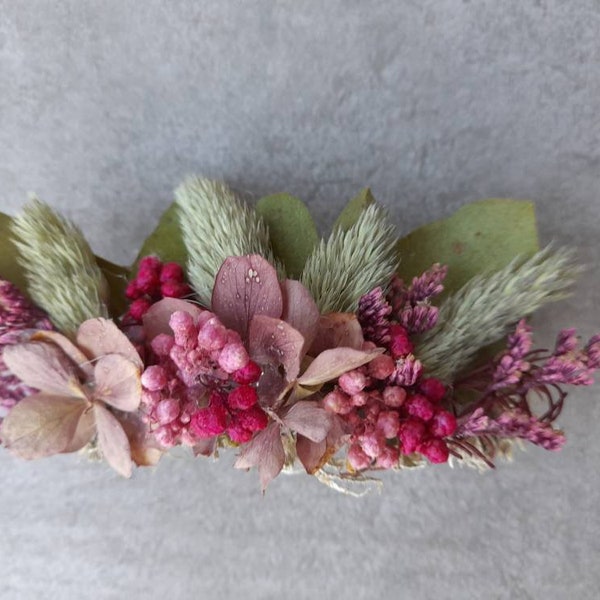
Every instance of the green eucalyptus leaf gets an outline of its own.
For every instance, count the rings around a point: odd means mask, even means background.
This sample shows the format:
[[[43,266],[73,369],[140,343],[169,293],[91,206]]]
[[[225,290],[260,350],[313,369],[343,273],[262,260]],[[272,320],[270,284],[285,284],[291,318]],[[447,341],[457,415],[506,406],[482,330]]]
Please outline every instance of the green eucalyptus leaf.
[[[302,273],[306,260],[319,242],[319,237],[316,227],[308,209],[302,201],[287,194],[275,194],[263,198],[256,204],[256,211],[262,218],[268,226],[271,242],[275,256],[283,262],[289,277],[299,278]]]
[[[533,202],[528,201],[505,199],[488,199],[466,205],[448,218],[420,227],[399,241],[398,248],[401,261],[398,273],[405,281],[409,281],[436,263],[445,264],[449,266],[444,295],[455,292],[477,274],[496,271],[506,266],[517,256],[529,257],[539,250],[534,208]]]
[[[152,255],[156,255],[164,262],[176,262],[185,267],[187,260],[187,252],[183,240],[178,215],[178,208],[176,203],[172,203],[162,215],[158,224],[154,230],[145,240],[135,261],[134,268],[144,256]]]
[[[18,251],[12,240],[12,234],[10,228],[12,220],[8,215],[0,212],[0,278],[9,281],[18,287],[23,294],[27,294],[27,281],[24,270],[17,261]]]
[[[108,284],[110,296],[109,309],[111,315],[115,318],[119,317],[124,314],[127,308],[127,300],[125,296],[125,289],[130,276],[130,272],[129,268],[118,265],[100,257],[96,256],[96,261],[102,272]]]
[[[352,227],[357,221],[360,215],[367,207],[375,202],[375,200],[369,188],[365,188],[355,197],[349,201],[338,217],[334,224],[334,229],[339,228],[346,231]]]

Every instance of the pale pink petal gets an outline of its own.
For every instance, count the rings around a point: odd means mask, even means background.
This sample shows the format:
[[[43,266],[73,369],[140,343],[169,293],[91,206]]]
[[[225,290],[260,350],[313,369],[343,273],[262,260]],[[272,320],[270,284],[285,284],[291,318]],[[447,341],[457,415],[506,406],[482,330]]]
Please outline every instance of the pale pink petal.
[[[287,381],[293,381],[299,373],[301,355],[304,339],[302,335],[290,325],[278,319],[262,315],[257,315],[252,320],[249,331],[249,352],[252,359],[260,365],[268,364],[277,366],[282,365],[285,371]]]
[[[319,442],[325,440],[332,425],[332,417],[327,411],[319,407],[315,401],[300,401],[293,405],[282,418],[284,424],[293,431],[297,432],[315,442]]]
[[[81,449],[93,439],[96,433],[96,430],[94,414],[91,404],[89,404],[81,416],[77,424],[76,430],[71,441],[63,451],[65,453],[75,452]]]
[[[89,404],[84,401],[73,398],[49,395],[40,393],[27,397],[19,402],[9,413],[2,423],[1,436],[5,446],[15,454],[26,459],[34,459],[65,452],[75,437],[79,421]]]
[[[94,359],[98,358],[107,354],[119,354],[128,359],[140,369],[143,367],[143,363],[137,351],[133,345],[125,335],[112,320],[101,318],[94,318],[86,321],[79,327],[76,338],[77,345],[89,358]]]
[[[285,454],[281,438],[280,427],[278,423],[272,422],[262,431],[255,436],[248,444],[244,445],[241,453],[234,464],[235,468],[246,469],[256,466],[258,469],[263,493],[270,482],[279,474],[283,467],[285,460]]]
[[[139,406],[141,398],[141,386],[139,369],[131,361],[119,354],[109,354],[96,361],[94,372],[95,387],[93,393],[94,399],[103,401],[123,411],[135,411]]]
[[[305,340],[303,354],[310,348],[317,332],[319,324],[320,312],[310,293],[299,281],[287,279],[281,283],[281,287],[283,296],[283,307],[282,320],[288,323],[302,334]]]
[[[60,348],[66,356],[80,368],[86,376],[90,376],[93,372],[93,365],[87,356],[65,336],[55,331],[39,330],[31,337],[31,341],[36,341],[52,343]]]
[[[318,326],[318,331],[313,343],[309,350],[310,356],[316,356],[325,350],[340,347],[347,347],[361,350],[364,341],[362,329],[354,313],[330,313],[325,315],[321,316]]]
[[[299,385],[310,386],[318,385],[335,379],[345,372],[352,370],[369,362],[385,350],[379,348],[367,351],[363,351],[350,348],[336,348],[334,349],[326,350],[317,356],[298,380]]]
[[[327,450],[327,444],[325,440],[319,442],[315,442],[301,435],[297,435],[296,452],[298,458],[308,473],[313,474],[321,465],[322,460]]]
[[[152,341],[157,335],[162,334],[172,335],[173,333],[169,325],[169,321],[174,312],[181,311],[185,312],[191,315],[196,322],[203,311],[195,305],[189,302],[180,299],[172,298],[165,298],[152,305],[143,317],[143,328],[148,342]]]
[[[126,434],[130,443],[131,457],[137,466],[154,466],[158,463],[164,452],[153,435],[149,435],[148,426],[140,417],[137,413],[122,413],[117,417]]]
[[[238,332],[242,337],[246,338],[250,324],[254,316],[261,315],[277,318],[281,316],[283,308],[282,294],[274,267],[258,254],[239,257],[230,257],[225,260],[218,273],[216,278],[212,296],[212,310],[220,319],[225,326]]]
[[[97,432],[98,436],[98,444],[103,456],[111,467],[124,477],[129,478],[132,473],[131,448],[126,434],[121,425],[114,415],[107,410],[101,403],[95,402],[93,406]]]
[[[48,343],[33,342],[4,347],[3,358],[9,370],[28,386],[46,392],[59,395],[85,397],[79,382],[76,365],[56,346]]]
[[[194,456],[210,456],[214,453],[216,446],[216,439],[214,436],[213,438],[201,439],[192,447],[192,449]]]

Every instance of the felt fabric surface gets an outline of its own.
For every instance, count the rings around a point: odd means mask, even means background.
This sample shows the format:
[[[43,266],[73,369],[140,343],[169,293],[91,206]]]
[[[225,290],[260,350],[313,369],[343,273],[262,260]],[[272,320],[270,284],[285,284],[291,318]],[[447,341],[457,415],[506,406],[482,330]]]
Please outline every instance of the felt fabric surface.
[[[121,264],[131,261],[185,174],[198,173],[224,179],[252,199],[284,190],[305,199],[325,234],[345,202],[367,184],[402,232],[450,213],[467,202],[486,197],[514,197],[535,199],[542,240],[574,245],[587,269],[573,298],[543,310],[535,319],[539,344],[549,344],[560,327],[575,326],[585,338],[600,328],[600,5],[593,0],[483,1],[434,0],[222,1],[112,0],[0,1],[0,210],[14,215],[32,191],[79,223],[97,253]],[[0,451],[0,596],[3,600],[244,598],[461,599],[592,599],[600,597],[600,387],[574,390],[560,419],[569,440],[562,453],[549,453],[531,447],[490,474],[441,466],[384,477],[384,493],[359,500],[340,495],[305,476],[280,476],[262,498],[256,474],[233,471],[231,454],[216,463],[175,453],[153,470],[138,470],[131,481],[74,455],[27,463]]]

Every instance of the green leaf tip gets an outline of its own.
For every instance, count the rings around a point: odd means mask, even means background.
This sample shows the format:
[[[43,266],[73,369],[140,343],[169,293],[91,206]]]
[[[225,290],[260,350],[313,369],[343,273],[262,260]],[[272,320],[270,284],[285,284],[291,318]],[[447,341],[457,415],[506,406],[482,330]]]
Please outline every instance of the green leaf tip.
[[[11,230],[12,218],[4,213],[0,213],[0,278],[9,281],[18,287],[23,294],[28,295],[27,287],[27,280],[25,270],[17,260],[18,251],[13,239]]]
[[[338,217],[334,224],[333,229],[341,229],[342,231],[346,231],[352,227],[358,220],[361,214],[371,205],[375,203],[375,199],[371,192],[370,188],[367,187],[360,191],[359,194],[349,201]]]
[[[420,227],[397,242],[400,259],[399,276],[408,281],[422,273],[434,263],[438,262],[449,266],[444,295],[457,291],[473,277],[483,272],[493,272],[505,267],[517,256],[532,257],[539,249],[539,244],[533,203],[529,201],[505,199],[488,199],[465,205],[449,217]]]
[[[176,262],[184,266],[188,257],[180,224],[177,204],[174,201],[163,213],[156,227],[144,242],[135,261],[133,271],[143,256],[156,255],[164,262]]]
[[[319,242],[319,236],[315,224],[307,207],[301,200],[288,194],[281,193],[268,196],[259,200],[256,206],[256,211],[262,218],[267,225],[274,254],[283,264],[288,275],[293,278],[299,278],[302,273],[306,261]]]

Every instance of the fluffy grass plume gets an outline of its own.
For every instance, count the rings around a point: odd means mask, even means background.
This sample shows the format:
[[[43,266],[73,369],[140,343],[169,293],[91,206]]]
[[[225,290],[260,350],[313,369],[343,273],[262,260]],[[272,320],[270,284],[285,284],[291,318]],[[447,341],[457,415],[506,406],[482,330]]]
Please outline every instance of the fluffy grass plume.
[[[108,316],[107,304],[109,299],[108,285],[96,262],[95,256],[80,230],[70,222],[56,213],[46,204],[33,197],[30,203],[25,207],[22,214],[14,218],[11,228],[20,256],[19,261],[25,270],[28,284],[28,291],[33,301],[46,311],[57,328],[67,335],[72,335],[83,321],[90,318]]]
[[[386,212],[378,205],[372,204],[363,211],[355,224],[347,232],[337,227],[326,242],[324,239],[307,260],[301,280],[311,293],[322,313],[339,311],[343,312],[356,310],[359,298],[377,286],[388,284],[398,265],[395,229],[390,223]]]
[[[227,257],[251,254],[259,254],[274,264],[273,252],[270,246],[268,229],[262,219],[244,203],[237,199],[228,186],[221,182],[191,177],[176,189],[175,194],[184,242],[189,256],[187,269],[189,279],[203,304],[210,306],[212,289],[217,272]]]
[[[415,353],[426,366],[428,373],[447,381],[467,366],[480,349],[504,336],[512,325],[521,318],[532,313],[546,303],[564,298],[581,270],[574,262],[574,253],[568,248],[554,249],[548,246],[528,260],[516,259],[496,273],[476,276],[440,306],[438,325],[424,336],[418,345]]]

